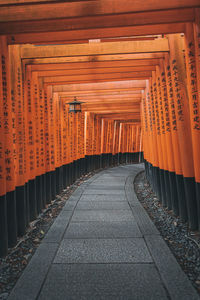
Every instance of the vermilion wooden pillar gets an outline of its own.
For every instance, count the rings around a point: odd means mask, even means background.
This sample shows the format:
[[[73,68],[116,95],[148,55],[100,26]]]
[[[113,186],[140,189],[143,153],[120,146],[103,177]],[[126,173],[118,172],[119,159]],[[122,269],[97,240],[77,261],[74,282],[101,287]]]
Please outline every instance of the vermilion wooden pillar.
[[[194,230],[198,228],[197,204],[196,199],[194,173],[194,166],[192,146],[191,130],[190,117],[188,113],[189,111],[189,102],[187,94],[186,72],[185,67],[183,52],[183,42],[181,38],[180,34],[176,35],[169,35],[170,55],[170,61],[172,80],[173,93],[175,101],[175,110],[177,117],[177,121],[178,137],[180,148],[181,163],[183,172],[184,180],[185,191],[187,203],[188,216],[188,220],[190,228]]]
[[[200,158],[199,154],[200,144],[200,98],[199,81],[198,83],[199,77],[199,57],[196,53],[197,50],[199,54],[199,49],[194,46],[198,43],[197,40],[198,38],[196,30],[194,32],[194,27],[192,23],[186,25],[185,42],[185,54],[186,62],[187,78],[187,82],[189,101],[190,120],[191,126],[192,143],[193,157],[194,166],[195,180],[198,187],[200,184]],[[198,210],[199,230],[200,228],[200,201],[199,197],[196,197]]]
[[[8,113],[7,110],[7,89],[5,83],[4,84],[6,78],[7,77],[3,78],[6,74],[5,63],[5,57],[3,51],[3,43],[6,43],[5,39],[1,37],[0,40],[0,96],[3,101],[0,105],[0,137],[1,135],[0,144],[0,166],[1,164],[0,173],[0,241],[1,239],[0,248],[0,256],[3,256],[7,254],[8,244],[8,240],[7,217],[7,213],[6,190],[6,180],[5,157],[5,125],[7,125],[8,121],[6,119],[6,124],[5,122],[4,113],[6,108],[6,113]]]
[[[156,144],[158,156],[158,162],[160,177],[161,193],[162,199],[162,203],[165,208],[167,205],[166,191],[165,182],[164,168],[163,149],[161,141],[161,128],[159,116],[158,98],[158,94],[156,80],[156,74],[153,70],[152,75],[152,83],[151,87],[152,91],[151,90],[152,104],[152,108],[154,111],[154,115],[153,113],[155,119],[154,124],[154,131]]]
[[[163,166],[164,180],[165,184],[166,202],[168,209],[171,210],[172,208],[171,192],[170,188],[169,173],[169,162],[167,150],[166,131],[164,113],[164,104],[163,106],[164,98],[162,93],[161,84],[161,76],[160,67],[156,65],[156,81],[158,108],[158,112],[160,131],[161,150],[162,152]]]
[[[29,205],[26,189],[27,180],[26,176],[25,143],[25,111],[23,95],[22,76],[21,59],[20,54],[20,50],[19,46],[9,46],[10,62],[10,83],[11,91],[12,113],[12,124],[13,136],[14,156],[15,174],[16,190],[16,210],[18,215],[15,216],[12,206],[8,208],[8,218],[10,219],[8,228],[9,230],[9,236],[12,237],[11,246],[13,246],[16,242],[16,238],[15,234],[17,229],[18,235],[22,236],[25,232],[29,219],[29,209],[26,208],[30,206]],[[17,216],[17,220],[15,221],[16,217]]]
[[[172,206],[173,212],[177,215],[179,215],[179,207],[177,190],[176,186],[175,169],[174,154],[172,142],[172,121],[170,113],[170,105],[168,97],[166,80],[166,76],[164,68],[164,61],[160,59],[160,74],[161,88],[160,86],[161,95],[162,99],[161,104],[163,108],[164,125],[164,129],[166,148],[167,157],[168,165],[169,182]]]
[[[26,144],[26,178],[29,182],[29,197],[30,215],[30,219],[31,221],[35,219],[37,215],[37,211],[36,188],[36,183],[35,176],[36,178],[35,165],[36,162],[35,157],[35,123],[34,119],[35,115],[35,108],[34,101],[32,96],[31,87],[31,70],[30,66],[27,66],[25,70],[24,78],[24,90],[25,112],[25,117],[26,115],[25,124],[25,134],[27,143]]]
[[[14,98],[12,102],[11,88],[10,83],[10,60],[8,51],[7,40],[3,35],[0,39],[1,69],[1,79],[2,101],[1,106],[2,104],[3,116],[4,144],[5,171],[6,189],[6,198],[2,199],[1,205],[3,205],[3,210],[8,216],[8,220],[6,215],[1,216],[4,223],[3,229],[5,234],[2,240],[2,246],[5,254],[6,247],[7,240],[10,245],[14,245],[16,241],[16,232],[17,228],[16,217],[16,195],[15,186],[16,188],[14,167],[15,159],[14,161],[16,147],[15,128],[15,112],[16,106],[12,107],[15,103]],[[6,232],[8,228],[8,236]],[[6,222],[8,221],[8,226],[7,226]]]
[[[175,106],[175,102],[172,81],[172,75],[171,68],[169,60],[169,56],[168,53],[165,57],[164,64],[165,74],[167,93],[169,104],[169,115],[171,122],[171,132],[173,151],[174,155],[174,159],[176,178],[176,182],[178,195],[179,207],[179,211],[182,221],[187,221],[187,208],[186,204],[185,191],[183,179],[182,163],[181,162],[180,150],[178,134],[177,120],[178,116],[177,117]]]

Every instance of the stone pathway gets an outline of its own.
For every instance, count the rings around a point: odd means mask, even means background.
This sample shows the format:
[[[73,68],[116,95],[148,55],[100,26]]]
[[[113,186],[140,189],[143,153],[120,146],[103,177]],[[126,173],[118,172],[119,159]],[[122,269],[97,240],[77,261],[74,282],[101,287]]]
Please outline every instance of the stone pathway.
[[[65,300],[69,299],[80,300],[116,299],[125,300],[143,300],[147,299],[158,300],[166,299],[189,300],[200,299],[188,279],[181,269],[154,225],[139,202],[134,192],[132,183],[136,174],[143,169],[143,164],[121,166],[105,170],[95,175],[80,186],[70,198],[43,240],[41,244],[12,291],[9,300]]]

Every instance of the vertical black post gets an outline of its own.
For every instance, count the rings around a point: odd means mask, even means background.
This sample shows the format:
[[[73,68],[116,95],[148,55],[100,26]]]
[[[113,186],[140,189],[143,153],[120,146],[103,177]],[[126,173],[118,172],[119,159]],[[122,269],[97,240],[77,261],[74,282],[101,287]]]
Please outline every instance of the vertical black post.
[[[37,208],[36,191],[36,180],[34,179],[29,181],[29,198],[30,214],[30,221],[33,221],[37,216]]]
[[[25,185],[26,197],[26,227],[28,227],[30,220],[30,211],[29,196],[29,183],[28,181]]]
[[[52,194],[51,193],[52,199],[53,200],[54,200],[56,196],[56,170],[52,171],[51,172],[51,192]]]
[[[171,194],[172,206],[173,211],[176,216],[180,215],[179,214],[179,205],[177,189],[176,180],[176,176],[175,172],[169,172],[169,178]]]
[[[59,188],[60,192],[59,193],[63,190],[63,166],[60,166],[59,171]]]
[[[70,164],[67,164],[66,167],[66,180],[67,188],[70,184]]]
[[[23,236],[25,234],[26,228],[26,199],[25,186],[18,186],[20,187],[16,187],[16,202],[17,220],[17,228],[18,234],[19,236]]]
[[[164,170],[164,179],[165,183],[166,199],[167,207],[170,211],[172,208],[171,194],[170,185],[169,176],[169,172],[166,170]]]
[[[200,231],[200,182],[196,182],[196,197],[197,201],[198,213],[198,227]]]
[[[42,210],[42,180],[41,176],[37,176],[36,179],[36,194],[37,208],[37,212],[39,215]]]
[[[9,247],[13,247],[16,244],[17,240],[17,233],[18,235],[17,228],[17,218],[16,199],[16,191],[11,191],[13,192],[8,192],[6,195],[7,213],[7,223],[8,245]]]
[[[160,169],[157,167],[155,167],[155,175],[156,179],[157,191],[157,196],[161,203],[162,199],[162,195],[161,193],[162,193],[161,189],[160,174]]]
[[[0,196],[0,242],[0,257],[3,257],[7,255],[8,245],[8,236],[7,219],[7,209],[6,196],[4,195],[2,196]]]
[[[60,184],[59,179],[60,181],[59,174],[59,168],[56,168],[55,172],[56,174],[56,194],[57,196],[60,192]]]
[[[65,189],[67,186],[67,176],[66,175],[67,169],[66,165],[63,165],[63,188]]]
[[[51,172],[47,172],[46,175],[46,203],[49,204],[50,204],[52,199],[51,184]]]
[[[188,214],[188,221],[189,227],[191,230],[195,230],[198,229],[198,223],[197,206],[196,195],[195,182],[194,178],[186,177],[184,177],[184,183],[185,189],[186,199]]]
[[[42,177],[42,208],[45,208],[46,206],[47,201],[46,192],[46,174],[44,174],[40,177]]]
[[[161,192],[161,199],[163,207],[167,207],[166,193],[165,188],[164,172],[164,171],[163,169],[159,169],[160,174],[160,178]]]
[[[185,190],[183,176],[178,174],[176,174],[176,184],[178,197],[179,211],[179,215],[182,221],[182,222],[186,222],[188,220],[188,216],[186,200]]]

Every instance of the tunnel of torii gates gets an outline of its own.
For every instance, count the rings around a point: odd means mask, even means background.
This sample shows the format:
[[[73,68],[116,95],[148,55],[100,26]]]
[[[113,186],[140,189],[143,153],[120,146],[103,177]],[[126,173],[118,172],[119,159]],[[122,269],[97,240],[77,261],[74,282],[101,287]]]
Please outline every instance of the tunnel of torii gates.
[[[15,245],[18,237],[24,235],[28,226],[55,197],[59,193],[82,175],[100,168],[125,163],[145,162],[146,175],[163,206],[189,224],[191,230],[200,230],[200,0],[174,0],[162,1],[158,0],[138,1],[103,0],[81,1],[77,2],[49,0],[0,0],[0,194],[0,256],[6,255],[8,248]],[[82,103],[81,112],[69,112],[69,103],[75,98]]]

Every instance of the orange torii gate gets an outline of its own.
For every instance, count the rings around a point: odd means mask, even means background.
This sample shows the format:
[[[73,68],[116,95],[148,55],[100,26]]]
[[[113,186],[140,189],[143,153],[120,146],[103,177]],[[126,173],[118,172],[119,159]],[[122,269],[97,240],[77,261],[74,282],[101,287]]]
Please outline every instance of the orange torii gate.
[[[199,131],[199,91],[200,87],[199,74],[199,0],[185,1],[169,1],[165,4],[158,1],[146,1],[141,8],[139,4],[132,1],[123,4],[118,1],[103,0],[100,7],[97,1],[64,2],[40,0],[2,0],[0,6],[0,86],[0,94],[3,100],[0,109],[0,240],[0,255],[6,254],[8,244],[12,247],[16,242],[17,236],[23,235],[30,221],[64,188],[82,174],[97,168],[119,162],[128,162],[138,159],[138,153],[144,152],[145,163],[147,176],[163,205],[188,222],[191,229],[199,228],[200,204],[199,206],[200,190],[199,157],[198,153],[200,140]],[[82,111],[75,114],[69,112],[69,103],[75,95],[83,102]],[[62,43],[66,45],[40,46],[46,44]],[[40,45],[19,45],[18,44],[31,43]]]

